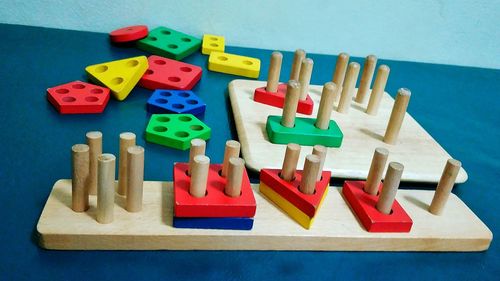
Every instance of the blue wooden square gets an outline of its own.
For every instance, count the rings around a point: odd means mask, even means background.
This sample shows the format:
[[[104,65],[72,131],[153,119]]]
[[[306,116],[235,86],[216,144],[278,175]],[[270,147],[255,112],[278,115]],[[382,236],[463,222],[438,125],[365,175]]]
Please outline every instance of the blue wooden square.
[[[169,90],[159,89],[155,90],[147,102],[147,112],[154,114],[164,113],[185,114],[192,114],[196,116],[200,116],[204,114],[206,108],[206,104],[197,96],[191,91],[185,90]]]
[[[227,217],[219,218],[213,217],[207,218],[177,217],[173,216],[173,226],[176,228],[183,228],[206,229],[215,229],[238,230],[251,230],[253,226],[253,218],[233,218]]]

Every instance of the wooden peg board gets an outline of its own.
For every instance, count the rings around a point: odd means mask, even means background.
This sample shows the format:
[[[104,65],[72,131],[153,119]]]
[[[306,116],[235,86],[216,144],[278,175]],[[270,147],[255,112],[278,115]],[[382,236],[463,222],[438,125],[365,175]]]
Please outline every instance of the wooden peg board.
[[[422,190],[398,190],[397,199],[413,220],[414,224],[410,233],[369,233],[364,230],[341,195],[341,188],[331,187],[311,229],[305,230],[259,193],[257,184],[252,185],[257,203],[257,209],[253,229],[249,231],[178,229],[172,227],[173,195],[171,182],[144,182],[143,210],[138,213],[128,213],[125,209],[125,199],[117,194],[115,200],[114,221],[110,224],[99,224],[96,220],[96,196],[90,196],[90,209],[84,213],[76,213],[71,210],[71,180],[59,180],[55,184],[40,217],[37,227],[40,246],[47,249],[70,250],[156,250],[160,249],[181,250],[307,250],[330,251],[482,251],[488,249],[492,239],[492,233],[472,211],[457,197],[452,193],[442,216],[436,216],[426,211],[434,192]]]
[[[378,114],[374,116],[365,113],[367,104],[358,104],[353,99],[349,113],[343,114],[333,110],[332,117],[343,131],[344,137],[341,148],[329,148],[323,169],[332,171],[332,177],[354,179],[366,179],[375,147],[384,147],[391,151],[387,162],[394,161],[401,162],[405,167],[401,180],[411,182],[425,182],[434,183],[438,182],[446,162],[451,156],[412,118],[410,114],[406,114],[396,146],[387,144],[382,141],[394,101],[395,100],[385,92],[381,100]],[[233,80],[229,85],[229,93],[239,139],[241,143],[242,155],[250,169],[257,171],[263,168],[281,168],[286,145],[272,144],[268,139],[266,132],[266,121],[268,115],[282,115],[282,109],[252,101],[255,88],[266,86],[266,81],[242,80]],[[316,118],[322,87],[317,85],[310,85],[310,95],[315,104],[313,114],[309,116],[297,113],[297,117],[307,117]],[[312,147],[302,147],[298,167],[304,163],[305,156],[311,153]],[[455,182],[462,183],[467,180],[467,174],[462,167]]]

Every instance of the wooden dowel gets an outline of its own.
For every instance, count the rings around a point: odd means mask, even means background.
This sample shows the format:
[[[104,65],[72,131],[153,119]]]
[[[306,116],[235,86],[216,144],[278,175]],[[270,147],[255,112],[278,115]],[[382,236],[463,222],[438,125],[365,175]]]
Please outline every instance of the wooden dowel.
[[[395,144],[397,140],[406,112],[410,98],[411,94],[410,90],[401,87],[398,91],[392,110],[388,124],[386,130],[383,141],[389,144]]]
[[[309,58],[306,58],[302,60],[302,62],[299,76],[300,90],[300,97],[299,95],[300,100],[306,100],[307,96],[309,92],[309,87],[312,74],[313,66],[313,60]]]
[[[287,92],[285,98],[283,109],[281,124],[286,127],[293,128],[295,124],[295,118],[299,100],[300,90],[300,83],[294,80],[290,80],[287,85]]]
[[[119,161],[118,184],[118,194],[124,196],[126,195],[127,181],[127,149],[132,146],[136,145],[136,134],[129,132],[125,132],[120,134],[119,149]]]
[[[335,95],[337,91],[337,85],[332,82],[327,82],[323,88],[319,107],[315,124],[316,127],[323,130],[327,130],[329,127],[330,120],[334,102],[335,100]]]
[[[86,134],[87,145],[89,146],[89,195],[97,195],[97,160],[98,156],[102,154],[102,133],[98,131],[91,131]]]
[[[280,175],[281,178],[286,181],[290,181],[294,180],[295,176],[296,169],[298,162],[300,154],[301,146],[297,144],[293,143],[289,143],[287,146],[281,172]]]
[[[317,176],[320,164],[320,158],[316,155],[311,154],[306,156],[301,182],[299,186],[299,190],[303,193],[309,195],[314,194],[317,180]]]
[[[98,222],[103,224],[112,223],[114,216],[114,209],[115,187],[115,156],[111,154],[103,154],[98,157],[98,171],[97,204],[97,216],[96,218]]]
[[[455,183],[456,179],[461,167],[461,162],[457,160],[453,159],[449,159],[446,164],[439,182],[436,189],[432,202],[429,208],[429,212],[436,215],[440,215],[443,211],[450,194]]]
[[[133,146],[128,148],[127,153],[127,165],[128,173],[127,182],[128,182],[127,186],[126,209],[130,212],[138,212],[142,210],[143,193],[144,171],[144,148],[140,146]]]
[[[228,172],[225,189],[225,194],[231,197],[239,197],[241,193],[241,188],[244,168],[245,162],[242,158],[236,157],[231,157],[228,162]]]
[[[338,106],[337,111],[341,113],[346,113],[349,111],[356,82],[359,74],[360,66],[357,62],[351,62],[348,66],[347,71],[342,90]]]
[[[222,168],[221,175],[222,177],[226,177],[228,171],[229,159],[233,157],[239,157],[240,152],[240,148],[241,146],[239,142],[234,140],[227,140],[225,144],[225,149]]]
[[[349,55],[346,53],[340,53],[337,58],[335,69],[332,79],[333,84],[334,83],[340,88],[342,87],[346,73],[347,65],[348,67]]]
[[[368,55],[365,60],[361,77],[360,82],[355,100],[356,102],[360,103],[364,103],[369,90],[370,90],[370,87],[377,62],[377,57],[373,55]]]
[[[281,68],[282,64],[282,57],[283,59],[282,53],[276,51],[271,54],[271,56],[267,81],[266,91],[269,92],[277,92],[278,88],[279,81]]]
[[[312,154],[317,156],[320,158],[320,162],[318,170],[317,178],[316,179],[317,181],[321,180],[323,171],[324,164],[327,154],[327,148],[324,146],[320,145],[316,145],[313,147]]]
[[[379,186],[382,178],[389,152],[387,149],[380,147],[375,149],[370,168],[364,188],[364,191],[372,195],[377,195]]]
[[[197,155],[205,155],[206,148],[206,144],[205,140],[196,138],[197,139],[193,139],[190,141],[190,145],[189,164],[187,174],[191,176],[191,168],[193,164],[193,158]]]
[[[386,65],[381,65],[378,69],[372,89],[369,100],[367,108],[366,113],[371,115],[375,115],[377,114],[381,99],[384,93],[386,85],[390,71],[390,68]]]
[[[302,62],[306,55],[305,51],[301,49],[297,49],[295,52],[293,62],[291,69],[290,78],[289,80],[293,80],[298,81]]]
[[[207,182],[208,178],[208,174],[210,163],[210,158],[204,155],[196,155],[193,160],[193,165],[191,171],[192,172],[191,177],[189,193],[194,197],[200,198],[206,195]]]
[[[381,193],[377,202],[376,207],[381,213],[387,214],[391,214],[392,207],[400,182],[404,167],[403,165],[397,162],[391,162],[388,167],[384,181]]]
[[[87,210],[89,205],[88,191],[89,175],[89,146],[85,144],[77,144],[72,146],[72,207],[73,211],[78,212],[83,212]]]

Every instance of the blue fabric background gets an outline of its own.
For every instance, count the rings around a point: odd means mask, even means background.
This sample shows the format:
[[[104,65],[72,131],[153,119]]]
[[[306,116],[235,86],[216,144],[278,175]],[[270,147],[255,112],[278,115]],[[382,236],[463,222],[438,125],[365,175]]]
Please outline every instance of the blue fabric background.
[[[85,80],[84,66],[146,53],[133,48],[120,48],[110,45],[106,34],[5,25],[0,25],[0,82],[0,131],[2,135],[0,170],[2,225],[0,229],[0,280],[38,279],[43,280],[168,280],[195,279],[226,280],[293,279],[297,280],[350,279],[416,280],[429,279],[497,280],[500,273],[499,245],[495,236],[489,251],[479,253],[414,253],[227,251],[48,251],[37,247],[35,234],[37,221],[53,184],[57,179],[70,177],[70,148],[72,144],[84,142],[85,131],[100,130],[104,133],[104,152],[118,154],[118,133],[130,130],[138,135],[138,144],[146,148],[145,179],[150,180],[172,180],[172,161],[186,161],[188,153],[144,143],[143,132],[148,119],[144,106],[151,92],[137,87],[124,103],[111,100],[103,115],[60,116],[46,100],[46,88],[78,79]],[[462,162],[470,177],[466,183],[456,187],[454,191],[489,227],[496,236],[500,227],[499,214],[500,191],[497,181],[500,175],[499,124],[499,101],[500,71],[496,70],[382,60],[378,63],[385,63],[392,67],[387,89],[393,95],[399,87],[406,87],[413,91],[409,111],[448,152]],[[206,152],[215,162],[222,161],[224,141],[237,137],[227,95],[227,83],[238,77],[205,71],[202,80],[193,90],[208,104],[204,121],[212,128],[213,135]],[[312,83],[320,85],[332,78],[335,56],[311,55],[315,62]],[[260,58],[262,62],[261,80],[266,78],[270,51],[228,47],[226,51]],[[288,79],[292,54],[285,53],[281,81]],[[206,67],[207,57],[196,53],[185,61]],[[405,184],[405,187],[433,188],[432,185]],[[254,182],[258,175],[252,174]]]

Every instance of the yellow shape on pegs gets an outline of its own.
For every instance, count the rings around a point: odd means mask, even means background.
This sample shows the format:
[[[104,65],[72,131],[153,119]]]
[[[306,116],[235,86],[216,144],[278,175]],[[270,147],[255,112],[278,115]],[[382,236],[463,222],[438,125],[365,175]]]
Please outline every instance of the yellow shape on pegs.
[[[120,101],[124,100],[141,78],[148,68],[147,58],[144,56],[135,57],[87,66],[85,69],[90,80],[109,88],[116,99]]]
[[[212,51],[209,56],[208,69],[212,71],[230,74],[252,78],[258,78],[260,71],[260,60],[256,58],[242,56],[220,52],[216,52]]]
[[[202,49],[202,54],[204,54],[208,55],[212,52],[224,52],[225,50],[225,38],[222,36],[213,35],[209,34],[204,34],[203,36]]]

